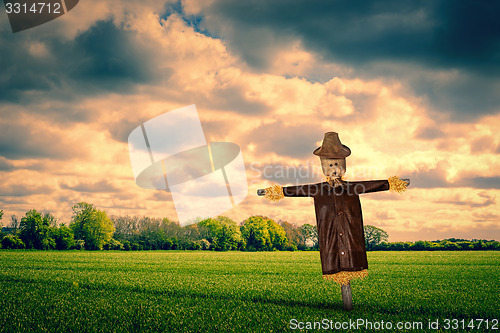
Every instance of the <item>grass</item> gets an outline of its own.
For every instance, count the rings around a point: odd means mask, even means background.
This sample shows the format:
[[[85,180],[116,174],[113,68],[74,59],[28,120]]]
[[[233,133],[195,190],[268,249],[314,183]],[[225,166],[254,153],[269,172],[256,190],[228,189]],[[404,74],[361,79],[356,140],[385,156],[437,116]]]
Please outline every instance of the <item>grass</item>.
[[[335,322],[345,322],[363,319],[373,322],[423,322],[425,329],[429,321],[439,320],[441,328],[431,332],[450,332],[444,329],[445,319],[456,319],[467,325],[473,319],[500,320],[500,252],[368,252],[370,277],[352,283],[354,310],[347,313],[343,309],[339,286],[322,280],[318,252],[266,252],[262,253],[154,251],[150,252],[104,252],[0,251],[0,332],[30,331],[43,332],[124,332],[151,331],[174,332],[274,332],[291,331],[291,319],[301,322],[319,322],[325,319]],[[367,330],[360,326],[362,332],[383,330]],[[482,328],[474,332],[486,331]]]

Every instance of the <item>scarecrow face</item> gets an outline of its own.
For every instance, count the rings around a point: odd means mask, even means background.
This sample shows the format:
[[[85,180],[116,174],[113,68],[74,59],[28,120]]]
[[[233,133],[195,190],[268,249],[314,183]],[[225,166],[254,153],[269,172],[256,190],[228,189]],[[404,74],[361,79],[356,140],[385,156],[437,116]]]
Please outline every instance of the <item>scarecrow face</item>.
[[[340,177],[345,174],[346,168],[346,159],[344,158],[336,158],[338,159],[330,158],[320,157],[321,161],[322,169],[325,176],[330,177]]]

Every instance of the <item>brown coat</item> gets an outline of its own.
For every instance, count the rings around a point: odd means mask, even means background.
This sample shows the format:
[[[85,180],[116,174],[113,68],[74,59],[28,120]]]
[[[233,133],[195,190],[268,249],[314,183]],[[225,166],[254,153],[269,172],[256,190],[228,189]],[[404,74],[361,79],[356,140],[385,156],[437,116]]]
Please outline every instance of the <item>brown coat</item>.
[[[334,188],[327,182],[315,184],[283,187],[283,195],[289,197],[314,197],[321,260],[323,275],[332,274],[342,271],[360,271],[368,268],[364,237],[362,213],[359,194],[389,190],[389,182],[385,180],[378,180],[374,181],[348,182],[341,182],[341,185]]]

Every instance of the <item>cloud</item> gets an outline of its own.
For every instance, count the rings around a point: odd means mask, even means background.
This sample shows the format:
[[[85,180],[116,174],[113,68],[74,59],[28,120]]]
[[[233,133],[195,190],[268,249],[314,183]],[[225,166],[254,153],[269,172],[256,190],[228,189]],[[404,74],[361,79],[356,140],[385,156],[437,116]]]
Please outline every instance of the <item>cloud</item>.
[[[279,156],[295,158],[308,158],[317,147],[316,142],[322,139],[323,129],[312,126],[296,125],[286,125],[282,120],[260,125],[246,135],[244,141],[256,145],[258,151],[265,153],[273,152]]]
[[[354,68],[353,74],[366,78],[383,77],[405,80],[417,94],[428,98],[435,110],[450,113],[455,120],[473,119],[481,115],[497,113],[500,100],[497,93],[500,73],[500,52],[497,46],[500,40],[500,24],[493,13],[499,10],[500,4],[485,4],[474,2],[465,2],[458,5],[454,2],[445,0],[429,2],[421,1],[406,2],[381,0],[363,3],[311,1],[299,0],[290,5],[289,1],[282,0],[266,2],[256,1],[235,2],[228,0],[215,0],[194,5],[192,1],[186,1],[186,11],[191,14],[203,15],[201,26],[226,40],[232,51],[239,55],[246,63],[259,70],[267,71],[284,48],[291,48],[298,43],[324,61],[337,63]]]
[[[24,197],[28,196],[41,194],[48,195],[54,192],[54,190],[52,187],[45,185],[37,186],[39,185],[19,184],[10,184],[8,185],[3,185],[0,194],[1,197]]]
[[[445,135],[444,134],[442,130],[435,126],[424,126],[419,128],[415,135],[416,138],[426,140],[433,140],[437,138],[441,138]]]
[[[496,196],[492,195],[485,191],[477,193],[475,197],[471,197],[464,193],[456,195],[450,200],[440,200],[434,201],[437,203],[450,204],[459,206],[480,207],[486,207],[491,206],[496,204]]]
[[[62,131],[43,122],[33,122],[21,121],[17,123],[8,122],[3,124],[0,120],[0,156],[12,159],[39,158],[66,159],[78,156],[84,156],[86,152],[80,149],[75,149],[74,140],[65,136]]]
[[[417,188],[436,188],[443,187],[447,188],[456,187],[467,187],[479,189],[500,189],[500,177],[496,176],[492,177],[481,177],[461,178],[454,182],[448,181],[447,178],[447,174],[446,170],[439,167],[424,171],[416,173],[414,173],[410,176],[411,182],[411,186]]]
[[[500,216],[498,214],[489,212],[474,212],[473,214],[474,220],[472,220],[476,223],[488,223],[488,224],[493,220],[498,220],[498,219]],[[496,229],[499,229],[498,225],[495,225]],[[490,239],[492,238],[488,238],[486,239]]]
[[[136,84],[150,82],[155,75],[153,57],[148,53],[148,49],[140,48],[140,43],[135,32],[118,28],[111,20],[97,22],[88,30],[77,36],[69,46],[71,53],[65,56],[72,56],[72,62],[66,66],[71,77],[80,82],[85,80],[100,88],[112,91],[131,83]],[[63,52],[65,45],[61,45]]]
[[[288,185],[292,184],[295,185],[299,185],[311,183],[315,183],[323,181],[323,175],[321,167],[319,163],[311,164],[309,160],[307,164],[300,164],[296,165],[287,163],[278,163],[260,164],[252,163],[246,167],[251,182],[263,184],[263,181],[267,181],[272,184]]]
[[[7,159],[1,156],[0,157],[0,171],[10,171],[15,169],[15,167],[13,163]]]
[[[422,170],[417,172],[410,175],[411,183],[411,188],[428,188],[449,187],[451,184],[447,180],[447,169],[449,165],[443,162],[436,164],[438,165],[427,170]]]
[[[79,192],[96,193],[111,193],[118,192],[120,188],[118,188],[107,180],[102,180],[93,183],[89,182],[80,182],[76,184],[72,185],[67,184],[63,182],[60,183],[59,186],[62,189],[67,189]]]
[[[155,65],[154,49],[150,48],[141,41],[136,32],[117,27],[111,19],[96,22],[87,30],[83,31],[72,40],[63,40],[48,36],[35,36],[31,43],[22,38],[17,38],[12,34],[3,34],[0,38],[0,52],[5,55],[2,60],[2,70],[0,74],[0,100],[24,104],[41,99],[47,99],[48,95],[67,100],[77,100],[84,96],[97,94],[105,92],[121,92],[130,91],[135,84],[151,82],[157,79],[158,72]],[[166,71],[162,71],[163,78],[168,75]],[[33,96],[33,92],[41,93]]]
[[[494,140],[491,136],[487,136],[485,135],[473,141],[471,145],[471,152],[478,154],[476,153],[494,152],[497,148],[495,144]]]
[[[500,189],[500,176],[495,176],[497,177],[474,177],[470,179],[466,179],[459,183],[461,184],[469,186],[476,188],[493,189]]]

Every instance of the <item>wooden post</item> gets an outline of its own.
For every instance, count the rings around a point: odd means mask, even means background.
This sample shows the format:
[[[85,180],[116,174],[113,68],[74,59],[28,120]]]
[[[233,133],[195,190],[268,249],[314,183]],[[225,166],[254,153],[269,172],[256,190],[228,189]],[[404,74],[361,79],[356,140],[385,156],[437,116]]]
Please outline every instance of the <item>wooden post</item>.
[[[345,310],[350,311],[353,309],[352,297],[350,283],[346,284],[348,285],[342,285],[341,290],[342,294],[342,298]]]

